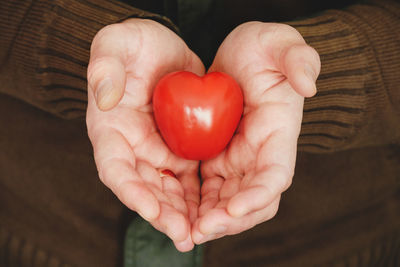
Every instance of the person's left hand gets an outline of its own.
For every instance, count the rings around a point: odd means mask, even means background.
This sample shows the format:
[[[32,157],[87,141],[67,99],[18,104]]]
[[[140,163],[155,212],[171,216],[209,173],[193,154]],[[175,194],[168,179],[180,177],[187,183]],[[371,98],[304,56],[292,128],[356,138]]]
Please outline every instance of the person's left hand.
[[[227,235],[237,234],[273,217],[277,212],[281,194],[290,186],[295,166],[297,142],[301,126],[304,97],[315,95],[316,89],[315,82],[320,70],[320,60],[317,52],[305,43],[301,35],[292,27],[282,24],[251,22],[241,25],[229,34],[220,47],[209,71],[222,71],[234,77],[244,92],[244,113],[239,126],[229,146],[217,157],[204,163],[201,167],[203,182],[201,190],[201,204],[199,208],[199,216],[192,228],[192,240],[198,244]]]

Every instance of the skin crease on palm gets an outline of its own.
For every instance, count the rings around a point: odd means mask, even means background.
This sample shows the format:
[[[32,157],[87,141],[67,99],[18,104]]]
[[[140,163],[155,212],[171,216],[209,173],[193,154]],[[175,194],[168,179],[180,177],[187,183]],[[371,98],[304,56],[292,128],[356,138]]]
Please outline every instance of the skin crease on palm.
[[[182,159],[174,155],[163,142],[154,122],[151,104],[152,90],[159,79],[169,72],[181,70],[191,71],[201,76],[206,72],[201,61],[176,34],[160,24],[150,20],[130,19],[121,23],[108,26],[97,33],[92,43],[88,74],[88,101],[87,120],[88,134],[93,146],[95,159],[101,181],[129,208],[137,212],[157,229],[170,237],[179,251],[190,251],[194,245],[225,236],[239,233],[272,218],[277,212],[281,193],[289,187],[294,172],[297,142],[301,124],[304,98],[316,93],[315,81],[320,70],[320,61],[317,52],[306,44],[301,36],[294,28],[281,24],[251,22],[240,25],[230,33],[221,45],[209,71],[222,71],[232,76],[241,86],[244,96],[244,113],[237,131],[228,147],[214,159],[201,163]],[[175,173],[177,178],[159,174],[162,169],[169,169]],[[199,166],[203,182],[200,189],[200,179],[197,175]]]

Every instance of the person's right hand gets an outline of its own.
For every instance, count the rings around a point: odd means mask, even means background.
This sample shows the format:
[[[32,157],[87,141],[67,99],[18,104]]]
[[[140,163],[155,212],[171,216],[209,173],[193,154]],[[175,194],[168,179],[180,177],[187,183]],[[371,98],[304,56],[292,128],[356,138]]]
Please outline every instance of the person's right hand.
[[[88,68],[88,97],[87,122],[88,134],[93,146],[95,160],[101,181],[114,192],[117,197],[129,208],[137,212],[157,229],[163,232],[173,240],[178,250],[183,251],[191,250],[194,246],[191,236],[191,223],[197,218],[200,184],[197,174],[199,162],[182,159],[174,155],[164,143],[158,131],[153,118],[151,101],[154,86],[161,77],[170,72],[180,70],[187,70],[202,76],[204,72],[204,67],[201,61],[174,32],[152,20],[130,19],[121,23],[107,26],[98,32],[92,43],[90,60]],[[162,169],[168,169],[174,172],[178,178],[160,175]]]

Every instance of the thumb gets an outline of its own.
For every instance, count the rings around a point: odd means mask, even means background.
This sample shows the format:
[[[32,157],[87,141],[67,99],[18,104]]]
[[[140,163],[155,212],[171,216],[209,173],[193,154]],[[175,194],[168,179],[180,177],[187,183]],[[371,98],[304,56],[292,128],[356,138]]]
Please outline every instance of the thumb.
[[[109,25],[101,30],[96,35],[92,43],[90,54],[90,59],[87,72],[88,84],[88,90],[92,92],[97,105],[99,109],[104,111],[109,110],[118,104],[124,94],[126,79],[124,55],[125,47],[124,39],[119,29],[119,25]]]
[[[96,102],[99,109],[104,111],[109,110],[116,106],[122,97],[124,93],[126,78],[125,69],[123,64],[118,58],[110,56],[104,56],[91,61],[88,67],[88,84],[89,90],[92,90]]]
[[[296,44],[290,46],[283,51],[282,52],[279,60],[280,64],[281,70],[286,77],[293,88],[297,93],[305,97],[310,97],[316,94],[316,87],[315,83],[319,74],[321,66],[320,59],[318,53],[311,47],[306,44]]]

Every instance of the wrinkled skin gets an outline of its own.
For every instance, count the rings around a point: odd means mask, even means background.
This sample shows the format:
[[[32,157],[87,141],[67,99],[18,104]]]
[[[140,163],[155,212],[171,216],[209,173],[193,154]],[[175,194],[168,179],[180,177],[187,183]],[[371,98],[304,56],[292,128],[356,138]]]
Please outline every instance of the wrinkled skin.
[[[87,120],[88,134],[93,146],[95,159],[100,178],[127,207],[137,212],[157,229],[165,233],[172,239],[179,250],[184,251],[192,249],[194,245],[191,239],[191,225],[197,216],[199,200],[199,191],[198,162],[185,160],[174,155],[163,142],[154,122],[151,104],[153,87],[162,76],[172,71],[183,70],[191,71],[199,75],[204,75],[204,67],[201,62],[177,35],[157,22],[146,20],[132,19],[120,24],[111,25],[104,28],[96,35],[92,43],[90,61],[88,69],[88,101]],[[167,176],[160,177],[159,170],[168,169],[175,173],[178,179]],[[111,79],[112,85],[108,84]]]
[[[301,125],[304,96],[312,96],[316,92],[315,81],[320,69],[319,57],[315,50],[305,44],[304,40],[297,31],[289,26],[281,24],[250,22],[241,25],[228,35],[220,47],[209,71],[222,71],[234,77],[241,86],[244,96],[244,113],[237,131],[227,149],[217,157],[202,164],[201,169],[203,184],[201,190],[201,204],[199,208],[199,217],[192,228],[192,237],[195,243],[201,243],[227,235],[237,234],[272,218],[277,212],[281,193],[290,186],[295,165],[297,141]]]
[[[320,70],[320,60],[315,50],[306,45],[302,37],[294,28],[281,24],[251,22],[242,24],[230,33],[220,47],[209,71],[222,71],[232,76],[241,86],[244,96],[244,114],[237,131],[227,149],[215,158],[200,164],[203,183],[201,190],[198,175],[199,162],[184,160],[174,155],[163,142],[154,122],[151,105],[152,90],[159,79],[167,73],[179,70],[191,71],[199,75],[204,75],[204,67],[199,59],[178,36],[164,26],[149,20],[131,19],[121,23],[105,27],[95,37],[92,44],[90,61],[88,69],[88,101],[87,119],[88,133],[93,146],[96,163],[100,178],[126,206],[137,212],[157,229],[169,236],[179,251],[190,251],[194,245],[225,236],[239,233],[272,218],[277,211],[281,194],[290,186],[295,166],[297,140],[300,130],[304,97],[312,96],[316,92],[315,81]],[[171,169],[178,178],[159,174],[162,169]]]

